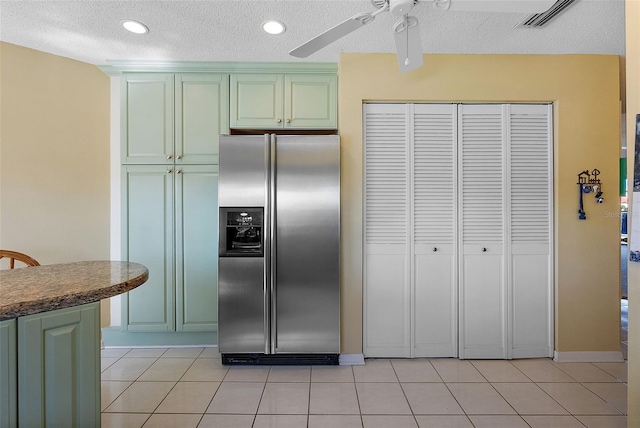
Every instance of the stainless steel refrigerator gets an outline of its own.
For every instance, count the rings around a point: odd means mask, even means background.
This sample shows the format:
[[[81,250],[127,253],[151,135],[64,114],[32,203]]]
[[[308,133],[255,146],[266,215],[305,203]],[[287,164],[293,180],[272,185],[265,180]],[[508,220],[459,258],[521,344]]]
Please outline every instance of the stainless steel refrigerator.
[[[339,223],[340,213],[340,143],[338,135],[298,136],[261,135],[220,137],[219,200],[220,209],[218,291],[218,345],[224,364],[337,364],[340,339]]]

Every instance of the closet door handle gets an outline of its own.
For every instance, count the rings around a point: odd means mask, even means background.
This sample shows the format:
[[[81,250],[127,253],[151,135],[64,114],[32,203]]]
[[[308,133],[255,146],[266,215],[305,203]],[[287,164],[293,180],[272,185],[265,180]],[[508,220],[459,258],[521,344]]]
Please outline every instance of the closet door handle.
[[[433,252],[437,252],[438,251],[437,247],[433,247],[432,250]]]
[[[487,248],[483,247],[481,249],[482,252],[486,252],[487,250]]]

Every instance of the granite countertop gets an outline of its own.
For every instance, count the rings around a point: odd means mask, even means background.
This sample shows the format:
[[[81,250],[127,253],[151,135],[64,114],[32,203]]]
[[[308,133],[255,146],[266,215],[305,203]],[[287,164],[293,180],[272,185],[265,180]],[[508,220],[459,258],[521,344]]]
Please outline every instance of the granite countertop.
[[[127,292],[146,282],[148,278],[148,269],[141,264],[117,261],[84,261],[79,262],[19,268],[10,270],[0,270],[0,321],[27,315],[86,304]]]

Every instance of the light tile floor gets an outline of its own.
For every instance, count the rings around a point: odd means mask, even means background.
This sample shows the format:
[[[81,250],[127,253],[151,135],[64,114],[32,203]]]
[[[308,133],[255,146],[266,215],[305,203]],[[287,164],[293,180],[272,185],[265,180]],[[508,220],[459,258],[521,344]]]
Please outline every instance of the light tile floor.
[[[216,348],[126,349],[110,348],[102,351],[102,427],[146,427],[295,428],[299,427],[320,428],[402,428],[406,427],[547,428],[614,428],[627,426],[627,363],[556,363],[548,359],[523,360],[391,359],[367,360],[365,366],[223,366]]]

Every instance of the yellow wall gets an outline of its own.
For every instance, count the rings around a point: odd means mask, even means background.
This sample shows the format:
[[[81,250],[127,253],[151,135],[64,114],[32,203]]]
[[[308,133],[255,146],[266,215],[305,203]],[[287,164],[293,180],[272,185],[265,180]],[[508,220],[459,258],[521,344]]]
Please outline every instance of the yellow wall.
[[[427,55],[424,68],[405,74],[398,73],[395,56],[384,54],[342,54],[339,66],[340,85],[339,104],[342,147],[342,300],[342,353],[362,353],[362,101],[493,102],[554,102],[556,125],[555,136],[556,190],[556,351],[619,351],[619,262],[617,182],[619,147],[619,62],[616,56]],[[26,252],[44,264],[89,259],[107,259],[109,255],[109,78],[94,66],[0,42],[0,247]],[[588,221],[577,221],[576,174],[585,169],[600,168],[607,198],[602,206],[587,200]],[[628,68],[627,76],[638,76],[638,67],[634,75]]]
[[[339,66],[339,120],[342,145],[342,215],[341,219],[342,303],[342,353],[362,353],[362,152],[362,102],[367,101],[469,102],[554,102],[555,183],[556,319],[555,350],[560,351],[620,351],[619,284],[619,217],[618,182],[620,134],[619,60],[617,56],[581,55],[426,55],[424,68],[408,73],[399,73],[395,56],[388,54],[341,54]],[[585,199],[586,221],[578,221],[577,174],[586,169],[599,168],[604,185],[605,203],[599,206],[592,198]]]
[[[640,113],[640,0],[627,0],[625,13],[626,19],[626,89],[627,141],[628,177],[629,183],[633,183],[634,170],[633,163],[635,148],[635,116]],[[629,263],[628,281],[629,305],[629,312],[628,383],[628,427],[640,427],[640,340],[637,335],[640,330],[640,266],[636,263]],[[631,217],[638,214],[631,212]],[[631,234],[631,239],[635,238]]]
[[[109,258],[109,78],[95,66],[10,44],[0,42],[0,248],[28,253],[42,264]]]

